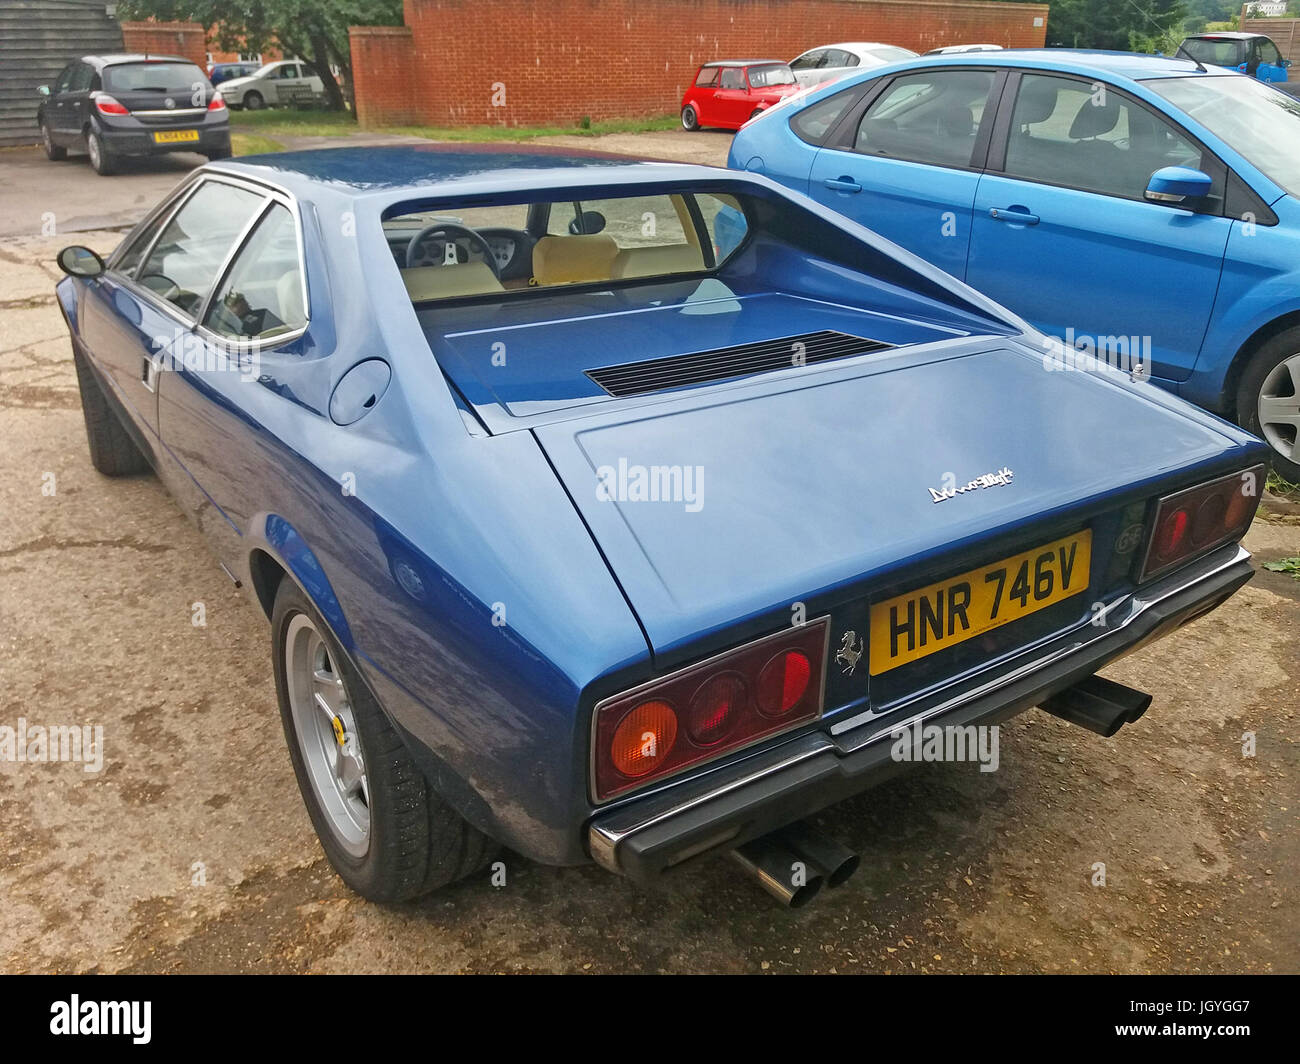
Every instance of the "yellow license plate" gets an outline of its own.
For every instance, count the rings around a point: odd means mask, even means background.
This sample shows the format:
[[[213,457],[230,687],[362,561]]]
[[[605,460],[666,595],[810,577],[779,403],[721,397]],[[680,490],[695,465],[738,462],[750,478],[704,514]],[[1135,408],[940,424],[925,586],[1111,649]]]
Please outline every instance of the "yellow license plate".
[[[1009,558],[873,605],[870,614],[870,676],[879,674],[950,647],[1042,609],[1084,591],[1089,583],[1091,531],[1085,530]]]
[[[196,130],[177,130],[175,131],[162,131],[153,133],[153,138],[156,143],[198,142],[200,133]]]

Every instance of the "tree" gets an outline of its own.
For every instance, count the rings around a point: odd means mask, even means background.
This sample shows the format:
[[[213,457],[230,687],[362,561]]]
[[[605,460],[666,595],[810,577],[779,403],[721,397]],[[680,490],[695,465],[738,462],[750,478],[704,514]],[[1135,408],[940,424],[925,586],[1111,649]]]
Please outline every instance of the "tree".
[[[1074,48],[1097,48],[1127,51],[1140,43],[1165,40],[1181,33],[1182,21],[1187,11],[1183,0],[1052,0],[1048,18],[1047,45]]]
[[[119,18],[196,21],[206,27],[222,49],[241,52],[260,52],[274,45],[286,54],[308,59],[321,78],[331,107],[341,111],[345,106],[344,92],[333,72],[337,67],[351,94],[352,72],[348,27],[352,25],[400,25],[402,21],[402,0],[123,0],[118,5]]]

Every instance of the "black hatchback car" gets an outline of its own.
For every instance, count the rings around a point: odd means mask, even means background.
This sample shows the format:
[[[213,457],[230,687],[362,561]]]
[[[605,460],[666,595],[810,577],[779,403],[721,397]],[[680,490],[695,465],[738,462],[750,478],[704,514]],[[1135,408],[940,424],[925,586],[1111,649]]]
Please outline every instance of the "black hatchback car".
[[[222,99],[199,66],[180,56],[125,55],[85,56],[66,65],[53,86],[41,86],[37,119],[46,153],[51,160],[65,159],[69,149],[86,152],[95,171],[103,176],[112,173],[119,158],[182,151],[195,151],[215,160],[231,156],[229,113]]]

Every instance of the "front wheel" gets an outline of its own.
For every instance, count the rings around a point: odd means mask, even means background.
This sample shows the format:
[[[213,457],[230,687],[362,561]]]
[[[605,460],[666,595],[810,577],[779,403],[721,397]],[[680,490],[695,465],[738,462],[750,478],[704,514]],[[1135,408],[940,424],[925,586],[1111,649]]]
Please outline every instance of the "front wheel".
[[[95,172],[102,176],[112,175],[116,169],[114,158],[108,152],[99,133],[92,130],[87,136],[87,149],[90,163]]]
[[[1282,332],[1263,345],[1250,360],[1241,378],[1236,399],[1238,423],[1265,440],[1273,449],[1272,465],[1287,481],[1300,482],[1300,327],[1293,327]]]
[[[698,115],[693,106],[688,105],[684,107],[681,113],[681,122],[683,129],[689,132],[699,131],[700,127]]]
[[[434,791],[360,677],[354,671],[305,594],[286,576],[278,588],[272,615],[273,666],[282,721],[298,785],[319,840],[331,865],[348,886],[371,901],[392,902],[411,898],[458,880],[485,866],[497,850],[493,841],[466,822]]]
[[[79,388],[92,466],[101,474],[114,477],[146,472],[151,468],[149,462],[136,444],[111,406],[91,368],[84,357],[74,346],[73,359]]]
[[[251,111],[262,109],[265,105],[264,97],[258,91],[250,91],[243,97],[243,107]]]
[[[232,150],[229,148],[222,148],[206,153],[206,157],[211,161],[216,161],[228,159],[232,156]]]
[[[61,161],[66,159],[68,149],[54,144],[51,133],[47,125],[42,121],[40,127],[43,148],[48,159],[52,161]]]

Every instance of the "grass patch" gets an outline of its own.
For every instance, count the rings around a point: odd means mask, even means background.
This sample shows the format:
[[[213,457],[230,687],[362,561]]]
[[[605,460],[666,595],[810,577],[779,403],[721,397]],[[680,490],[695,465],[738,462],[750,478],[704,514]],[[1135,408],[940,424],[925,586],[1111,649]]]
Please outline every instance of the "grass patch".
[[[230,110],[231,133],[239,132],[273,137],[277,135],[302,136],[344,136],[356,132],[359,128],[352,113],[286,108],[278,108],[254,111]]]
[[[257,134],[237,132],[232,131],[231,138],[232,152],[233,156],[244,156],[279,152],[283,150],[283,145],[279,142],[270,138]]]
[[[416,126],[384,127],[383,132],[421,137],[427,139],[445,141],[521,141],[554,136],[579,136],[592,137],[618,133],[637,133],[663,131],[678,128],[679,122],[674,114],[644,118],[615,119],[596,121],[584,120],[571,126],[521,127],[489,125],[455,128]]]
[[[1266,481],[1266,488],[1275,495],[1294,501],[1300,502],[1300,484],[1290,482],[1284,478],[1275,470],[1271,470]]]

